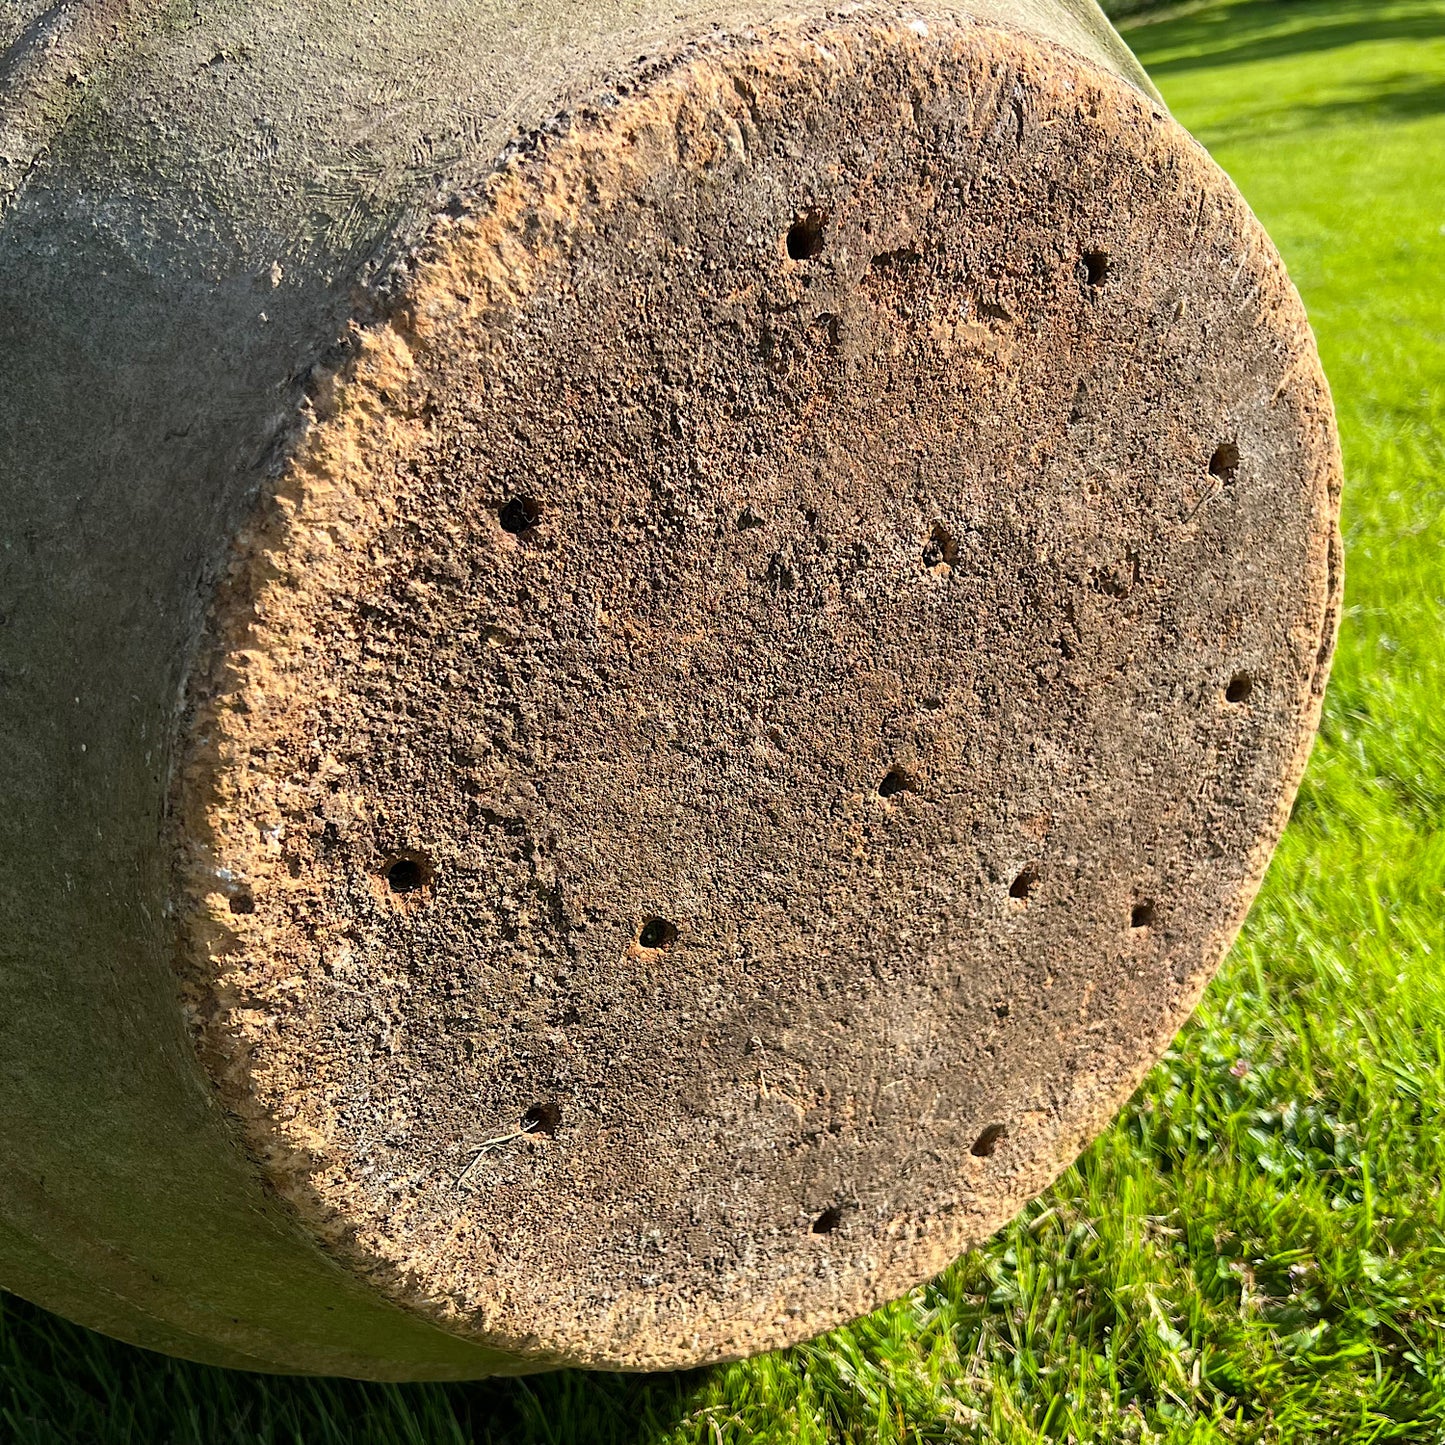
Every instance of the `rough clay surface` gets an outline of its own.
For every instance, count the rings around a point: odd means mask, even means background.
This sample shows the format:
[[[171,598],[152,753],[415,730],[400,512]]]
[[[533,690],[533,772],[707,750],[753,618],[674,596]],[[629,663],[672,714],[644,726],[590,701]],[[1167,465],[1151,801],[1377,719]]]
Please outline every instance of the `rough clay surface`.
[[[1243,918],[1289,807],[1318,714],[1338,600],[1337,455],[1330,405],[1301,307],[1270,244],[1226,180],[1179,128],[1118,80],[998,28],[853,19],[712,42],[618,88],[525,148],[438,222],[390,312],[355,335],[351,362],[323,388],[277,493],[241,538],[192,695],[189,754],[174,799],[184,983],[205,1063],[279,1191],[333,1252],[408,1308],[538,1362],[650,1368],[740,1355],[810,1335],[897,1295],[988,1234],[1049,1182],[1119,1105],[1189,1011]]]

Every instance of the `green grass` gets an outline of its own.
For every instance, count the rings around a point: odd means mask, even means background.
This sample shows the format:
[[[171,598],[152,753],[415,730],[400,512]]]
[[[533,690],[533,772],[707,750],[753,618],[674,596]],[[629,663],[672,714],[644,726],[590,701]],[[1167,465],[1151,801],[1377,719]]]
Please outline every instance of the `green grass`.
[[[515,1383],[395,1388],[232,1375],[132,1351],[7,1298],[0,1318],[0,1440],[192,1442],[606,1442],[920,1441],[1445,1441],[1445,907],[1445,306],[1445,0],[1387,5],[1350,0],[1247,0],[1179,11],[1129,32],[1177,112],[1233,175],[1280,245],[1313,315],[1338,403],[1346,453],[1347,611],[1322,736],[1292,821],[1245,933],[1193,1021],[1120,1118],[1055,1189],[986,1247],[904,1301],[818,1343],[737,1367],[650,1379],[564,1374]]]

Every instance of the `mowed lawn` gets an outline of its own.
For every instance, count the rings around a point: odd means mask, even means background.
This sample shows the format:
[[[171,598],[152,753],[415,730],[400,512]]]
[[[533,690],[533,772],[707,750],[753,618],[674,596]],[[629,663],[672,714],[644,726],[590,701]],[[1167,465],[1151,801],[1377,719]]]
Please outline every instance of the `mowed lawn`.
[[[1049,1194],[981,1251],[898,1304],[812,1345],[736,1367],[652,1378],[567,1374],[459,1387],[390,1387],[245,1376],[167,1361],[105,1340],[7,1297],[0,1313],[0,1442],[283,1442],[696,1442],[701,1445],[772,1441],[1445,1441],[1445,745],[1445,1],[1244,0],[1192,8],[1127,32],[1181,118],[1230,171],[1279,244],[1312,313],[1339,408],[1346,458],[1347,610],[1321,738],[1292,822],[1243,936],[1192,1023],[1113,1127]]]

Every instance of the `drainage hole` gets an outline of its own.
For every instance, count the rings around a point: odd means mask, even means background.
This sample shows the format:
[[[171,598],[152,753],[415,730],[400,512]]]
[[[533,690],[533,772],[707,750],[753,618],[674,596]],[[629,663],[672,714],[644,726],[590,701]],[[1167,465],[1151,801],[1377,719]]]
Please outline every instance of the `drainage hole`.
[[[812,210],[800,216],[789,229],[786,238],[786,251],[791,260],[800,261],[816,258],[823,250],[823,230],[825,215],[822,211]]]
[[[811,1226],[811,1232],[815,1234],[826,1234],[835,1231],[842,1222],[843,1212],[841,1207],[835,1205],[824,1209],[814,1220]]]
[[[1225,700],[1231,704],[1243,704],[1249,700],[1253,691],[1253,681],[1247,673],[1240,673],[1232,677],[1225,690]]]
[[[1086,270],[1087,282],[1090,287],[1101,287],[1106,281],[1110,273],[1110,259],[1105,251],[1090,251],[1083,254],[1083,262]]]
[[[562,1108],[556,1101],[547,1101],[531,1105],[522,1116],[521,1126],[524,1132],[545,1134],[550,1137],[556,1135],[562,1120]]]
[[[1026,868],[1018,874],[1009,887],[1009,897],[1018,900],[1027,900],[1035,887],[1039,880],[1037,872],[1031,868]]]
[[[392,862],[387,868],[385,875],[389,889],[395,894],[406,894],[418,891],[424,886],[428,878],[428,869],[420,859],[413,857],[401,857]]]
[[[514,535],[522,535],[534,529],[539,523],[542,513],[541,502],[527,495],[510,498],[500,509],[498,515],[500,524],[505,531]]]
[[[1238,446],[1232,442],[1226,442],[1217,447],[1209,463],[1208,472],[1226,485],[1230,485],[1235,481],[1241,461],[1241,456]]]
[[[234,914],[250,914],[255,912],[255,902],[253,896],[248,893],[232,895],[229,900],[229,909]]]
[[[992,1157],[999,1143],[1008,1137],[1007,1127],[999,1122],[986,1126],[973,1144],[970,1151],[973,1156],[983,1158]]]
[[[1156,911],[1154,902],[1150,900],[1145,900],[1134,905],[1131,911],[1130,920],[1131,929],[1142,929],[1150,927],[1155,921]]]
[[[918,793],[920,788],[919,780],[902,767],[893,767],[880,782],[877,790],[880,797],[887,799],[901,792]]]
[[[638,942],[641,948],[653,950],[666,948],[676,941],[678,934],[677,926],[663,918],[653,917],[644,921],[638,935]]]
[[[951,534],[941,525],[935,525],[929,539],[923,550],[922,558],[925,568],[932,570],[943,568],[952,569],[957,562],[957,544]]]

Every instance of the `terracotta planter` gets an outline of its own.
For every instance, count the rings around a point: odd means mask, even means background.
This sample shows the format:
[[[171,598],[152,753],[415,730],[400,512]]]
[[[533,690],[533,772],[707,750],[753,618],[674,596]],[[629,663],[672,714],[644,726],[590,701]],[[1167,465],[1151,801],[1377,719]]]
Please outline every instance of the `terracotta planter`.
[[[1301,306],[1260,226],[1086,0],[774,11],[703,4],[256,3],[11,4],[0,15],[0,428],[4,894],[0,941],[0,1283],[55,1310],[141,1345],[236,1366],[406,1380],[581,1365],[647,1369],[734,1357],[800,1339],[892,1299],[986,1236],[1054,1178],[1117,1109],[1190,1011],[1248,908],[1289,807],[1318,717],[1339,602],[1338,453],[1329,398]]]

